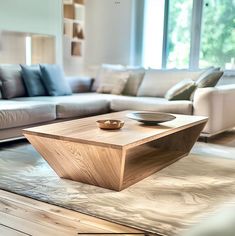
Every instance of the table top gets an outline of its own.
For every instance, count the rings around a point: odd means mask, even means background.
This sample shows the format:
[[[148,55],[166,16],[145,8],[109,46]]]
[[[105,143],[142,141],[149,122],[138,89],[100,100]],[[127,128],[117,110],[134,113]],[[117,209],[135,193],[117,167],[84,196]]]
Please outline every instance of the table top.
[[[112,147],[113,148],[131,148],[174,133],[202,123],[206,123],[207,117],[183,115],[175,115],[176,119],[153,126],[144,125],[136,121],[126,117],[127,114],[134,111],[123,111],[121,112],[116,112],[85,118],[61,122],[25,129],[23,131],[24,134],[36,135],[39,136],[69,141],[89,144]],[[116,119],[123,120],[125,123],[122,129],[118,130],[100,130],[95,122],[100,119]]]

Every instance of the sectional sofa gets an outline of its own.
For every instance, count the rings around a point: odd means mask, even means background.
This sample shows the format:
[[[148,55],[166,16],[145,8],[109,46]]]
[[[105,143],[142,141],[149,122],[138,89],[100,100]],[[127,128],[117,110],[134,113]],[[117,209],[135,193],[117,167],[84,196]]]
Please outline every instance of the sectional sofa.
[[[139,110],[164,112],[182,114],[208,116],[209,120],[201,135],[209,137],[234,127],[235,125],[235,106],[232,105],[235,100],[235,85],[229,85],[213,87],[197,88],[191,100],[178,100],[170,101],[164,97],[166,93],[173,85],[186,78],[197,80],[206,70],[191,71],[187,70],[146,70],[126,69],[130,76],[122,95],[98,93],[93,91],[100,83],[98,75],[94,84],[92,79],[88,77],[78,78],[80,77],[67,78],[72,90],[73,94],[65,96],[39,96],[29,97],[22,87],[22,82],[20,77],[20,73],[13,73],[16,67],[7,67],[8,73],[1,73],[4,67],[0,65],[1,94],[0,105],[0,141],[2,142],[22,138],[22,129],[33,126],[90,116],[124,110]],[[8,86],[9,91],[4,91],[3,83],[9,83]],[[207,76],[211,73],[207,70]],[[3,78],[5,76],[9,78]]]

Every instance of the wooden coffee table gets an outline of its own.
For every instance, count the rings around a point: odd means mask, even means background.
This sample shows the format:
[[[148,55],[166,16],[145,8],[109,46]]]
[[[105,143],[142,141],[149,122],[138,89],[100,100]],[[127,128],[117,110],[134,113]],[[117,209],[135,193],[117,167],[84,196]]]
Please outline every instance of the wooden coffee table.
[[[24,135],[49,164],[60,177],[77,181],[119,191],[143,179],[187,155],[190,151],[207,121],[207,118],[195,116],[176,115],[176,119],[156,126],[147,126],[130,119],[125,116],[132,111],[119,112],[68,121],[30,128],[23,131]],[[118,119],[126,121],[124,127],[120,130],[102,130],[97,127],[96,119]]]

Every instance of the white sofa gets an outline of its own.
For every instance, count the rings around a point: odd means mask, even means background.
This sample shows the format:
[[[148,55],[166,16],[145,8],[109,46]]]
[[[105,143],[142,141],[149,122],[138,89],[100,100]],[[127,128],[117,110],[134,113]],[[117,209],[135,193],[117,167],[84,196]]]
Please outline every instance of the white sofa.
[[[196,90],[193,101],[169,101],[163,98],[135,97],[127,97],[125,96],[113,98],[111,101],[111,109],[114,111],[133,110],[157,111],[162,112],[192,115],[205,116],[209,118],[207,123],[200,136],[203,137],[210,137],[235,127],[235,85],[222,85],[217,87],[211,88],[200,88]]]
[[[216,87],[210,88],[198,88],[195,93],[194,97],[193,106],[193,115],[199,115],[206,116],[209,118],[208,122],[202,132],[201,136],[210,137],[217,134],[235,127],[235,104],[234,106],[235,98],[235,85],[230,85],[221,85]]]
[[[106,113],[114,111],[129,110],[137,110],[154,111],[192,115],[208,116],[209,120],[201,135],[209,137],[234,127],[235,125],[235,107],[232,105],[235,100],[235,85],[230,85],[205,88],[198,88],[195,93],[193,100],[183,100],[169,101],[163,96],[169,88],[178,82],[186,78],[190,78],[196,80],[204,71],[170,70],[156,70],[146,72],[143,79],[138,88],[133,91],[129,91],[132,95],[122,95],[102,94],[83,89],[82,92],[76,91],[73,95],[67,96],[60,96],[54,97],[48,96],[30,97],[24,96],[7,99],[0,99],[0,142],[22,137],[22,129],[26,127],[72,119]],[[72,86],[76,86],[76,81],[75,79]],[[129,85],[135,82],[134,76],[132,81]],[[77,83],[81,80],[78,78]]]
[[[181,70],[154,70],[144,77],[142,84],[141,84],[136,97],[119,96],[111,100],[111,109],[115,111],[128,110],[128,109],[154,111],[192,115],[205,116],[209,118],[208,122],[200,136],[210,137],[232,128],[235,127],[235,107],[232,102],[235,102],[235,84],[217,86],[213,87],[197,88],[195,92],[192,100],[182,101],[184,100],[168,101],[164,96],[169,88],[178,82],[186,78],[190,78],[196,80],[204,74],[209,74],[202,70],[195,71]],[[149,80],[145,83],[145,79]]]

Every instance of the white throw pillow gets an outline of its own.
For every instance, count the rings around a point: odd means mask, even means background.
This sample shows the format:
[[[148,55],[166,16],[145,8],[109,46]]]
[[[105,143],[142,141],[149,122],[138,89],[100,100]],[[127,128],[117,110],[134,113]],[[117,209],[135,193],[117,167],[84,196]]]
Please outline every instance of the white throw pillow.
[[[142,67],[137,67],[125,66],[117,64],[102,64],[98,74],[97,74],[95,82],[92,88],[96,91],[100,91],[101,83],[104,77],[109,77],[113,75],[111,74],[121,74],[130,75],[127,77],[129,77],[125,84],[125,86],[123,90],[123,94],[129,96],[136,96],[140,85],[143,79],[145,73],[145,69]]]
[[[99,68],[96,75],[95,76],[95,80],[93,85],[93,89],[91,90],[96,91],[97,91],[98,87],[99,87],[103,77],[107,75],[106,74],[117,72],[125,72],[126,70],[124,66],[117,64],[118,65],[114,64],[115,65],[111,64],[102,64]]]
[[[101,79],[100,84],[96,91],[99,93],[109,93],[119,95],[123,92],[124,89],[126,84],[129,77],[129,73],[125,72],[114,71],[110,71],[105,73],[99,78]]]

